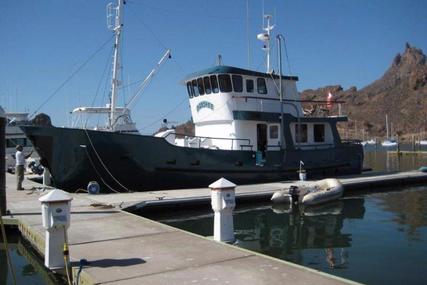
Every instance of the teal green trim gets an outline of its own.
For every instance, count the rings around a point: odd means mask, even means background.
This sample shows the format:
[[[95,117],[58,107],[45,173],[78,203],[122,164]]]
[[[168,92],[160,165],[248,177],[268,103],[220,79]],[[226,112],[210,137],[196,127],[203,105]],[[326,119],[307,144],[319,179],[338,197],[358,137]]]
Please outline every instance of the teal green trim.
[[[276,79],[279,79],[279,75],[275,74],[271,74],[265,73],[249,70],[239,68],[230,66],[214,66],[191,74],[185,77],[183,80],[185,82],[189,80],[204,76],[215,74],[235,74],[253,76],[268,78],[274,77],[272,78]],[[285,76],[285,75],[281,78],[287,80],[298,81],[298,77],[296,76]]]
[[[263,112],[249,111],[233,111],[233,116],[234,120],[246,120],[259,121],[276,122],[280,122],[280,113]],[[313,123],[318,122],[325,122],[329,123],[346,121],[349,119],[346,117],[301,117],[299,121],[308,123],[311,122]],[[284,114],[284,120],[288,122],[296,122],[299,120],[295,117],[289,114]]]

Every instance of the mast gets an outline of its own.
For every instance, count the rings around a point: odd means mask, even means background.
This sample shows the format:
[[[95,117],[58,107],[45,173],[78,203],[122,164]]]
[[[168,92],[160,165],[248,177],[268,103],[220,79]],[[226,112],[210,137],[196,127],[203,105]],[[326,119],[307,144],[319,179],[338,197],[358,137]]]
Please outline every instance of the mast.
[[[117,6],[110,2],[107,6],[107,20],[108,28],[115,33],[115,38],[113,59],[112,74],[111,89],[110,110],[110,114],[108,127],[112,131],[114,130],[114,126],[116,123],[117,114],[116,113],[116,105],[118,86],[120,85],[119,76],[120,63],[119,62],[120,40],[122,28],[122,16],[123,0],[117,0]]]
[[[280,115],[281,120],[280,135],[281,133],[280,140],[281,144],[280,144],[282,151],[284,148],[284,120],[283,115],[284,117],[283,110],[283,97],[282,78],[282,55],[281,51],[282,49],[281,44],[281,40],[283,37],[281,34],[277,35],[278,54],[279,64],[279,85],[280,105],[281,117]]]
[[[388,122],[388,116],[387,113],[385,119],[386,117],[386,139],[389,139],[389,135]]]
[[[270,25],[270,19],[273,17],[270,15],[264,15],[264,19],[267,19],[267,24],[265,27],[263,23],[263,29],[265,32],[257,35],[257,39],[263,42],[264,42],[263,50],[266,52],[266,63],[267,69],[266,73],[270,73],[272,72],[270,64],[270,38],[271,30],[273,30],[274,26],[275,25]]]

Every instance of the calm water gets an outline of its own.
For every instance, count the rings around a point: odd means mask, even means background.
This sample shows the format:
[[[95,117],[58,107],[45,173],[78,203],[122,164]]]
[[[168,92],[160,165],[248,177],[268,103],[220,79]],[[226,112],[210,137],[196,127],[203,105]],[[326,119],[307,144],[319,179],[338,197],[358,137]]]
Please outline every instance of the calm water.
[[[402,189],[390,189],[386,192],[348,196],[339,201],[328,204],[321,207],[302,210],[297,209],[289,213],[286,209],[274,209],[269,205],[261,205],[237,209],[234,216],[235,230],[238,246],[325,272],[367,284],[427,284],[426,266],[427,262],[427,185]],[[160,219],[164,223],[205,236],[213,236],[213,214],[209,212],[187,213],[186,216]]]
[[[390,172],[397,171],[405,171],[417,169],[423,166],[427,166],[427,146],[423,146],[420,148],[416,148],[426,153],[410,154],[403,154],[398,156],[397,154],[386,151],[389,150],[396,150],[396,147],[390,148],[384,148],[380,146],[373,146],[369,145],[364,147],[364,168],[372,168],[373,171],[386,171]],[[412,150],[412,145],[402,145],[400,150]]]
[[[29,284],[33,285],[52,284],[62,284],[59,279],[55,278],[52,273],[43,268],[43,260],[41,260],[29,246],[27,243],[25,243],[18,233],[14,231],[9,231],[8,234],[9,253],[11,257],[16,277],[17,284]],[[13,277],[8,269],[6,252],[3,241],[0,234],[0,285],[13,285]]]

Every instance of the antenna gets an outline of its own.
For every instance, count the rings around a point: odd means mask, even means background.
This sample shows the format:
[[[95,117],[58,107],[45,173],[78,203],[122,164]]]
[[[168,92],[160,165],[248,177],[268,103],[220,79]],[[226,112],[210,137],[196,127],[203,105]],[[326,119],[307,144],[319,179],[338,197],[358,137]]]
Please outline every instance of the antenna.
[[[249,26],[250,22],[249,21],[249,0],[247,0],[246,5],[246,27],[247,45],[247,51],[248,69],[250,69],[250,52],[251,54],[250,45],[250,37],[249,32],[250,34],[249,28],[250,30]]]
[[[217,57],[217,66],[219,66],[223,65],[222,59],[222,55],[220,54],[218,54]]]
[[[275,25],[270,25],[270,21],[273,17],[271,15],[265,14],[263,17],[263,30],[266,31],[257,35],[257,39],[263,42],[264,44],[262,49],[266,52],[266,57],[267,73],[271,73],[272,72],[270,64],[270,35],[272,30],[274,29]],[[264,19],[268,20],[267,21],[266,27]]]

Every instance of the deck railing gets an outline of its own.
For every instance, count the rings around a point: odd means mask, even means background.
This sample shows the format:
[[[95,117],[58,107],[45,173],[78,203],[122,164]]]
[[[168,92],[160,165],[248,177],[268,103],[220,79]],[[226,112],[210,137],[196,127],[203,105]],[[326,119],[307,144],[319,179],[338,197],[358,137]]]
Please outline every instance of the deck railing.
[[[234,143],[237,142],[243,142],[239,144],[241,150],[243,150],[246,148],[250,148],[252,151],[253,146],[251,143],[250,139],[234,138],[224,138],[214,137],[198,136],[185,134],[179,133],[169,133],[163,138],[166,138],[171,135],[175,135],[177,137],[191,138],[197,139],[198,143],[198,148],[201,148],[202,142],[202,140],[206,140],[208,139],[215,140],[219,140],[230,141],[231,143],[231,148],[229,149],[233,150],[234,148]]]

